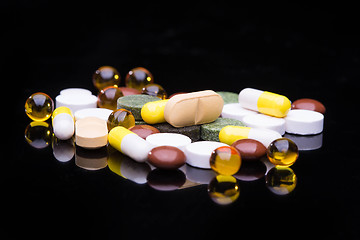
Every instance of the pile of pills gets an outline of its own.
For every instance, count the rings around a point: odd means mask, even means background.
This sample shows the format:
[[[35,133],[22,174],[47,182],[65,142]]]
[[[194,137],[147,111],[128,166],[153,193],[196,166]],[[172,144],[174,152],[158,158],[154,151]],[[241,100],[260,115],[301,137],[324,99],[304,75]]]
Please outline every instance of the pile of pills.
[[[292,191],[296,185],[296,174],[288,167],[295,163],[299,155],[299,151],[320,148],[322,139],[320,135],[323,129],[325,106],[315,99],[299,99],[292,103],[288,98],[282,95],[250,88],[242,89],[239,94],[227,92],[216,92],[212,90],[173,94],[168,98],[165,89],[154,82],[153,76],[146,68],[135,68],[129,71],[125,79],[125,87],[119,87],[121,80],[119,72],[114,67],[104,66],[96,70],[93,76],[93,84],[99,91],[98,96],[93,95],[90,90],[78,88],[69,88],[61,91],[54,101],[47,94],[39,92],[31,95],[25,102],[25,113],[34,121],[26,128],[25,138],[33,146],[39,148],[47,145],[54,138],[53,145],[73,138],[76,145],[81,148],[80,152],[85,152],[110,146],[138,163],[147,162],[154,168],[164,171],[170,179],[179,175],[178,171],[187,164],[198,169],[212,169],[215,176],[208,186],[209,195],[218,204],[229,204],[238,198],[240,189],[235,177],[246,174],[246,165],[258,162],[265,156],[275,166],[266,174],[266,183],[270,189],[278,194],[286,194]],[[44,144],[37,143],[34,128],[42,127],[47,129],[41,133],[45,137]],[[53,136],[51,136],[51,127],[46,121],[51,117]],[[183,184],[185,180],[180,177],[177,182]],[[312,143],[309,147],[309,138],[303,137],[309,135]],[[149,174],[148,180],[155,178]],[[64,159],[70,158],[64,155]]]

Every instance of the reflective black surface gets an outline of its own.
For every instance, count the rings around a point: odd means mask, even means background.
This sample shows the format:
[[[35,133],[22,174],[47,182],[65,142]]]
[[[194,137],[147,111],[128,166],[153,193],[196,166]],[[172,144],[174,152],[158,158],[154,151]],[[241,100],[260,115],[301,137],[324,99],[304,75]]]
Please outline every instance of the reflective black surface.
[[[25,237],[72,237],[109,239],[166,238],[190,239],[211,237],[250,236],[255,239],[261,237],[302,238],[312,236],[330,239],[358,239],[360,235],[358,227],[360,218],[358,141],[356,135],[358,131],[358,89],[356,82],[360,75],[359,31],[355,24],[356,14],[348,9],[328,9],[316,10],[302,9],[283,11],[262,11],[221,6],[182,6],[178,11],[154,9],[145,6],[120,9],[98,8],[81,12],[68,8],[64,11],[51,11],[54,7],[24,3],[24,6],[10,7],[6,14],[11,24],[4,29],[9,41],[4,57],[8,59],[6,83],[10,85],[2,94],[9,112],[3,113],[3,136],[1,185],[3,204],[1,232],[8,239]],[[55,159],[51,144],[43,149],[32,148],[24,138],[24,131],[31,121],[24,113],[24,104],[28,96],[37,91],[45,92],[54,99],[61,89],[72,87],[85,87],[96,93],[91,80],[92,73],[101,65],[110,65],[118,69],[123,80],[130,68],[140,66],[148,68],[154,76],[155,82],[162,85],[168,94],[208,89],[238,92],[247,86],[286,95],[292,101],[305,97],[317,99],[323,103],[327,109],[321,149],[301,151],[298,160],[291,168],[297,176],[297,184],[293,191],[285,195],[277,195],[267,187],[263,167],[253,170],[261,179],[243,176],[238,179],[240,194],[237,200],[226,206],[217,205],[209,196],[206,182],[178,190],[161,191],[146,183],[140,184],[122,177],[100,162],[86,169],[82,168],[84,162],[74,157],[65,163]],[[174,186],[181,186],[187,174],[180,171],[169,177]],[[151,172],[150,179],[158,180],[161,173]],[[80,153],[86,160],[86,153]]]

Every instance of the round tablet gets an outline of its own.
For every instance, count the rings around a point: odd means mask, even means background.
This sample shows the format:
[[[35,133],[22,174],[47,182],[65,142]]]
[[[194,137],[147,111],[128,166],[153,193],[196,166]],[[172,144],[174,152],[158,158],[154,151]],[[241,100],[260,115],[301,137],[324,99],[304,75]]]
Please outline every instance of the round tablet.
[[[243,118],[243,121],[245,125],[249,127],[260,128],[264,128],[276,131],[277,132],[282,135],[285,133],[285,120],[282,118],[273,117],[263,114],[251,114],[253,115],[248,115]]]
[[[309,110],[297,109],[293,109],[295,110],[290,110],[286,117],[285,118],[285,131],[289,133],[297,134],[302,135],[308,135],[317,134],[323,131],[324,116],[321,113]]]
[[[248,115],[254,115],[259,114],[255,111],[249,110],[244,108],[238,103],[228,103],[230,104],[225,104],[223,107],[221,115],[223,118],[227,118],[236,119],[242,121],[243,121],[243,118]]]
[[[103,120],[107,121],[109,116],[113,111],[109,109],[103,108],[87,108],[76,111],[74,114],[75,118],[75,121],[88,117],[96,117]]]
[[[81,88],[66,88],[68,89],[64,89],[60,91],[60,95],[77,95],[79,94],[92,95],[92,92],[89,90]]]
[[[154,146],[171,146],[179,148],[180,150],[184,150],[185,146],[189,145],[191,143],[191,139],[188,137],[184,135],[175,133],[156,133],[150,135],[146,137],[146,141],[147,141]]]
[[[210,157],[213,151],[214,150],[219,147],[223,146],[227,146],[229,145],[223,143],[212,141],[199,141],[190,144],[186,146],[184,151],[186,158],[186,162],[190,165],[194,167],[209,169],[211,169],[210,162]]]
[[[93,95],[81,94],[60,94],[62,95],[58,95],[55,99],[56,103],[56,108],[62,106],[68,107],[73,112],[86,108],[96,108],[97,106],[97,97]]]

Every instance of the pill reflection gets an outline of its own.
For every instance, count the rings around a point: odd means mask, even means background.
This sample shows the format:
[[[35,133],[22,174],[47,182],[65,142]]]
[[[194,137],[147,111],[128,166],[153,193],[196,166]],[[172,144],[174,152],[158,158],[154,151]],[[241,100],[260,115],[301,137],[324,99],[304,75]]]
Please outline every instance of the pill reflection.
[[[236,201],[238,198],[240,194],[240,187],[237,181],[233,176],[219,175],[218,175],[209,183],[208,188],[208,193],[211,199],[216,203],[220,205],[228,205]]]
[[[318,149],[322,147],[323,137],[323,133],[318,134],[314,135],[301,135],[289,134],[287,133],[283,136],[290,139],[295,142],[298,147],[299,150],[302,151],[307,151],[314,150]]]
[[[297,183],[297,179],[296,175],[292,169],[288,167],[276,166],[274,168],[270,169],[268,173],[266,175],[266,185],[268,189],[272,192],[277,195],[286,195],[293,191],[295,188]]]
[[[108,156],[107,149],[106,147],[102,147],[97,149],[87,149],[77,146],[76,145],[75,158],[75,164],[79,167],[88,170],[98,170],[106,167],[107,166],[107,162]]]
[[[183,186],[186,181],[186,179],[185,175],[182,171],[178,169],[172,170],[154,169],[149,173],[147,177],[148,185],[153,188],[160,191],[170,191],[178,189],[182,186]]]
[[[56,159],[60,162],[67,162],[71,160],[74,157],[75,153],[75,145],[73,137],[67,140],[59,140],[57,137],[53,136],[52,144],[53,154]]]
[[[52,137],[52,129],[50,125],[47,122],[33,121],[26,128],[24,133],[26,142],[31,146],[37,149],[41,149],[45,148],[50,145]]]
[[[264,177],[266,172],[266,168],[265,164],[261,161],[246,162],[244,161],[240,169],[234,176],[236,178],[243,181],[254,181],[260,179]]]

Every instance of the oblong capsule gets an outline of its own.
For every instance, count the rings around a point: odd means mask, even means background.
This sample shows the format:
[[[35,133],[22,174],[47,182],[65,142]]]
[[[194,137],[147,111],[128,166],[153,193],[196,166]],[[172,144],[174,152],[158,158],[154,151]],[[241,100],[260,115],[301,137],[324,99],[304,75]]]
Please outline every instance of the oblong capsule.
[[[244,127],[238,126],[234,126],[228,125],[230,126],[226,126],[220,130],[219,135],[219,141],[227,144],[230,145],[236,141],[240,139],[246,139],[244,138],[254,139],[260,142],[267,148],[271,142],[277,139],[282,137],[279,133],[273,130],[268,129],[256,128]]]
[[[144,121],[149,124],[154,124],[166,122],[166,121],[164,117],[164,112],[165,106],[168,101],[168,99],[164,100],[161,100],[157,101],[149,102],[144,105],[141,110],[141,116]]]
[[[63,106],[57,108],[53,111],[52,118],[53,131],[56,137],[61,140],[65,140],[69,139],[74,135],[75,129],[74,124],[75,126],[74,117],[71,111],[68,107]]]
[[[244,88],[239,94],[239,102],[242,107],[260,112],[271,116],[280,117],[285,117],[291,108],[291,103],[289,99],[285,96],[274,93],[259,90],[251,88]]]
[[[145,140],[136,134],[122,126],[118,126],[111,129],[108,135],[108,140],[110,145],[119,151],[126,155],[130,157],[134,160],[140,162],[145,162],[147,159],[149,151],[154,147]]]

